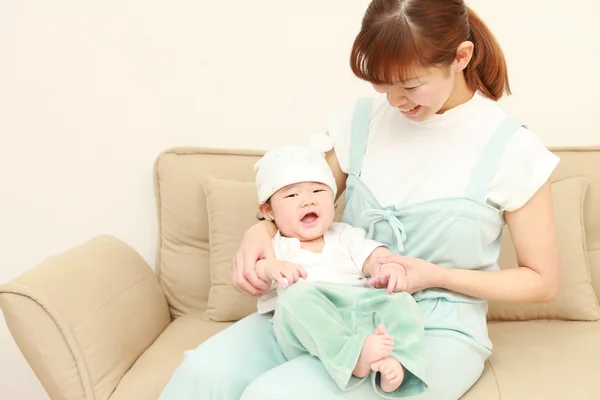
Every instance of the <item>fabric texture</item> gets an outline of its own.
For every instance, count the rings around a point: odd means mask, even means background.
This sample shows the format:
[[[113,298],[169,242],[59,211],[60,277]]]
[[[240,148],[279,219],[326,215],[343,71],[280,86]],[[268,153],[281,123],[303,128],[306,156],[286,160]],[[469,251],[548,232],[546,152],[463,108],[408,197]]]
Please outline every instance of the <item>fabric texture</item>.
[[[334,175],[326,161],[324,152],[310,147],[292,146],[283,146],[267,152],[255,165],[257,191],[259,204],[265,203],[275,192],[289,185],[302,182],[318,182],[327,185],[333,193],[334,199],[337,192],[337,188]]]
[[[544,303],[512,303],[490,302],[489,307],[488,320],[522,320],[543,319],[592,321],[600,319],[600,308],[592,283],[588,262],[583,212],[585,197],[589,183],[589,178],[585,176],[573,176],[552,182],[553,202],[555,211],[554,215],[558,239],[560,262],[560,281],[558,294],[554,300]],[[503,234],[502,242],[505,249],[501,256],[499,263],[502,269],[514,268],[518,266],[516,254],[511,244],[511,238],[510,231],[505,227]]]
[[[320,359],[326,370],[341,390],[345,391],[353,389],[370,376],[373,389],[382,398],[404,398],[422,393],[427,388],[427,356],[423,321],[415,301],[409,294],[404,292],[387,295],[384,289],[379,289],[345,286],[331,284],[299,282],[288,288],[281,296],[277,305],[274,317],[274,330],[279,344],[286,358],[290,360],[307,353]],[[372,371],[366,378],[358,378],[352,375],[367,335],[372,334],[380,323],[386,327],[386,332],[394,337],[394,347],[390,356],[399,361],[407,371],[401,386],[396,391],[389,393],[383,392],[377,383],[377,373]]]
[[[213,178],[204,182],[208,213],[209,227],[210,261],[210,276],[211,284],[205,313],[205,317],[216,322],[236,321],[256,311],[257,299],[246,296],[237,291],[232,285],[231,270],[231,263],[246,230],[257,222],[256,188],[253,182],[239,182]],[[231,216],[235,210],[235,218]]]

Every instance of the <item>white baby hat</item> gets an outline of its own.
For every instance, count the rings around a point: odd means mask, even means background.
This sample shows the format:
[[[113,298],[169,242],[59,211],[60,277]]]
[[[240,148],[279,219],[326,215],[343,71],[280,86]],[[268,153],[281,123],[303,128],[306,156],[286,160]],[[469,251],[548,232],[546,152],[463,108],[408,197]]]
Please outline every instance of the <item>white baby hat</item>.
[[[332,191],[335,198],[337,189],[334,174],[325,159],[325,153],[333,148],[333,142],[327,134],[316,134],[311,138],[310,146],[282,146],[267,152],[254,166],[259,204],[265,203],[275,192],[284,187],[292,184],[304,182],[318,182],[327,185]]]

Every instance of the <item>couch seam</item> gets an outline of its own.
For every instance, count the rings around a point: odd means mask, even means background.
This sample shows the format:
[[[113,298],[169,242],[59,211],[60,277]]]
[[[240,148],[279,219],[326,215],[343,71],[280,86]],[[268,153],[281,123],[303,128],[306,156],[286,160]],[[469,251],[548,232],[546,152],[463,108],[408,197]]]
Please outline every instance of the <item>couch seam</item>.
[[[72,328],[73,332],[74,331],[81,327],[85,323],[95,316],[99,312],[103,310],[110,304],[123,295],[127,293],[140,284],[152,277],[148,275],[143,277],[139,280],[135,282],[125,289],[121,291],[111,298],[106,302],[101,307],[96,310],[77,325]]]
[[[0,290],[0,293],[6,293],[27,298],[39,305],[50,317],[57,328],[60,332],[78,369],[80,383],[86,397],[92,400],[96,398],[94,391],[92,389],[90,372],[81,351],[78,341],[76,340],[73,332],[66,322],[62,320],[60,313],[56,313],[50,309],[53,308],[43,296],[37,296],[25,292],[29,292],[29,290],[24,290],[17,292],[9,289]],[[83,380],[84,372],[88,380],[88,384],[87,386]],[[24,289],[29,289],[29,286],[19,285]],[[76,356],[75,347],[78,352],[79,357]],[[81,358],[81,362],[77,360]],[[88,392],[86,394],[86,386]],[[41,299],[45,300],[43,303]]]
[[[499,400],[503,399],[502,398],[502,396],[498,380],[492,363],[490,359],[488,357],[488,360],[486,360],[490,366],[490,368],[494,377],[494,381],[495,381],[499,397]]]

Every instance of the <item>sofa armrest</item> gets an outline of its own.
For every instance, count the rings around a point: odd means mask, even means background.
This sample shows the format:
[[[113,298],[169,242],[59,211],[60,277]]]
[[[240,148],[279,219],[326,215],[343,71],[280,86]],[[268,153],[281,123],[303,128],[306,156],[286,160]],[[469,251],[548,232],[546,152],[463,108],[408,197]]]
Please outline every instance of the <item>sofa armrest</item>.
[[[100,236],[51,258],[12,281],[0,287],[0,305],[9,329],[22,353],[51,398],[70,400],[90,400],[107,399],[125,373],[171,321],[166,300],[158,281],[147,263],[130,247],[112,236]]]

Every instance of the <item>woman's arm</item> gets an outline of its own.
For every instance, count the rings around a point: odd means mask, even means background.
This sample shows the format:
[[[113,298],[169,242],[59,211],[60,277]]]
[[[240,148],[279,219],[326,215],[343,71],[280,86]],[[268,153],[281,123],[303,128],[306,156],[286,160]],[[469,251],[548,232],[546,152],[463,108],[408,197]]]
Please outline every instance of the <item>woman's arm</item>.
[[[555,298],[558,288],[560,270],[558,249],[554,219],[551,188],[549,180],[538,191],[524,206],[513,212],[506,212],[505,216],[516,252],[519,268],[496,271],[476,271],[444,268],[440,270],[434,286],[440,287],[463,294],[479,298],[509,302],[546,302]]]
[[[341,194],[345,189],[346,187],[347,174],[344,173],[341,168],[336,154],[335,149],[331,149],[330,151],[326,153],[326,159],[329,165],[333,172],[336,182],[337,190],[336,199],[337,201]]]
[[[473,297],[489,300],[509,302],[547,302],[555,298],[558,288],[560,270],[550,182],[546,182],[526,204],[518,210],[504,213],[510,230],[518,261],[518,268],[494,271],[481,271],[439,267],[427,261],[398,255],[393,255],[380,259],[379,263],[394,262],[402,264],[407,271],[408,287],[407,291],[411,293],[427,288],[438,287]]]
[[[275,223],[265,220],[257,223],[247,230],[243,237],[242,242],[232,261],[232,282],[234,287],[240,292],[249,296],[259,296],[265,293],[269,288],[269,283],[260,278],[256,270],[257,261],[263,259],[275,259],[275,255],[271,241],[277,230]]]

